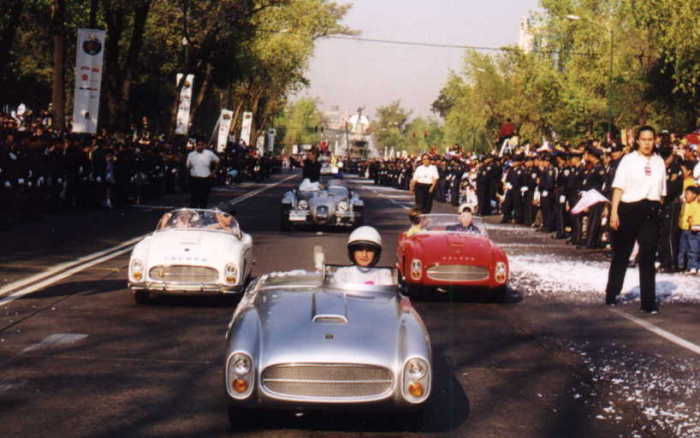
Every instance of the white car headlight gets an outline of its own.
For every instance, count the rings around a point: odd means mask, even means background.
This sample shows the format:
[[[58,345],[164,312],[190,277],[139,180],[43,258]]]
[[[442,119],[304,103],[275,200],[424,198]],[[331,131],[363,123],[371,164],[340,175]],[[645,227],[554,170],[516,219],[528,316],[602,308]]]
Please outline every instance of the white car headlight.
[[[305,200],[300,200],[297,205],[299,209],[308,209],[308,202]]]
[[[144,265],[139,259],[135,258],[131,260],[130,267],[130,274],[131,278],[135,281],[141,281],[144,277],[144,271],[143,273]]]
[[[348,209],[348,203],[345,201],[341,201],[337,204],[337,208],[339,212],[346,212]]]
[[[236,264],[232,263],[230,263],[225,266],[224,274],[224,278],[225,282],[230,284],[234,284],[237,282],[238,276],[238,270]]]
[[[494,276],[495,279],[497,283],[505,283],[507,280],[507,268],[505,263],[503,262],[497,262],[495,267]]]
[[[250,356],[244,353],[239,352],[230,356],[228,360],[227,383],[227,391],[233,398],[242,399],[249,397],[252,392],[254,384],[254,373],[253,362]]]

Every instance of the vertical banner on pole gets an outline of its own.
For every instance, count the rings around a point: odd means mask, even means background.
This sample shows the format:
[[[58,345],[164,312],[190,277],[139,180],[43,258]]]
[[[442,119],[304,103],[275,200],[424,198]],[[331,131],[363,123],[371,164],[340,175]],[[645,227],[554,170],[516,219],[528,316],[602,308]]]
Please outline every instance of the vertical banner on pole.
[[[267,149],[269,152],[273,152],[274,150],[276,134],[276,129],[274,128],[270,128],[267,133],[268,137],[268,140]]]
[[[248,146],[250,146],[250,140],[253,118],[253,113],[247,111],[243,113],[243,117],[241,129],[240,139]]]
[[[224,109],[222,109],[219,119],[218,127],[217,146],[217,152],[222,153],[225,151],[232,120],[233,115],[233,111]]]
[[[78,133],[97,133],[101,82],[103,70],[103,61],[105,37],[105,31],[96,29],[78,29],[76,56],[74,101],[72,131]]]
[[[185,78],[181,88],[178,100],[178,107],[175,134],[183,135],[187,135],[189,127],[190,117],[190,110],[192,93],[194,81],[194,74],[188,74]],[[180,83],[184,74],[178,73],[176,79],[176,86],[180,84]]]

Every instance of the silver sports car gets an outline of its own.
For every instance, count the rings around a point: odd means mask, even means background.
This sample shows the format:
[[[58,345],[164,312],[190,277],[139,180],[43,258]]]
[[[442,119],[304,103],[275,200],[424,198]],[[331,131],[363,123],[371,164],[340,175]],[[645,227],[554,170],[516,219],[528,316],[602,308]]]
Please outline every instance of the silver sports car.
[[[364,204],[357,193],[333,180],[326,185],[310,183],[306,179],[297,189],[286,192],[283,196],[281,208],[280,229],[289,231],[293,226],[302,224],[356,227],[363,223],[363,212]]]
[[[352,273],[356,266],[339,267],[325,266],[323,273],[302,271],[268,274],[251,283],[235,311],[227,332],[227,349],[225,359],[225,385],[229,403],[229,418],[234,429],[250,423],[255,417],[247,409],[313,410],[334,407],[358,409],[421,410],[430,394],[433,375],[430,339],[423,322],[408,298],[400,294],[396,282],[396,271],[391,268],[375,268],[379,282],[351,283]],[[394,279],[389,285],[386,278]],[[414,412],[411,417],[421,417]]]

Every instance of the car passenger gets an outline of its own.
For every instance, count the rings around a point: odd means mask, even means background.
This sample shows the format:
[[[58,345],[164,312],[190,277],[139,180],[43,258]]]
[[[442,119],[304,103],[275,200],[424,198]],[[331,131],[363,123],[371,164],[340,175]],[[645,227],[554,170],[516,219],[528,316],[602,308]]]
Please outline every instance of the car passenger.
[[[481,233],[480,229],[473,223],[473,218],[472,213],[470,207],[464,207],[461,212],[459,216],[459,224],[450,225],[446,227],[446,231],[468,232],[473,233]]]
[[[410,221],[412,225],[410,227],[405,233],[405,237],[410,237],[422,231],[423,231],[420,215],[421,215],[421,211],[415,208],[411,209],[408,215]]]
[[[382,241],[379,232],[374,228],[370,226],[362,226],[353,231],[348,238],[348,256],[355,266],[349,266],[340,268],[336,271],[334,279],[335,283],[352,284],[379,285],[391,285],[395,284],[389,269],[381,269],[373,268],[380,259],[382,248]]]
[[[222,212],[216,212],[215,215],[216,222],[206,227],[211,230],[218,230],[231,231],[233,228],[233,216],[229,214]]]

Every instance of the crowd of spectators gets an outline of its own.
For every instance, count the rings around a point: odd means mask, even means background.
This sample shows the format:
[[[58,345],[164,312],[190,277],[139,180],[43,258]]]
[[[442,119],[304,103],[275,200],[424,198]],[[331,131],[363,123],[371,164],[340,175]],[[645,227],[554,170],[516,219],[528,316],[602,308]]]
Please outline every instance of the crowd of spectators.
[[[130,135],[101,133],[97,135],[73,134],[51,129],[51,118],[44,112],[32,116],[28,112],[21,117],[0,111],[0,205],[8,207],[0,218],[0,229],[19,222],[38,218],[45,214],[67,209],[86,208],[123,208],[131,204],[139,204],[166,194],[188,191],[188,173],[185,167],[185,160],[194,143],[191,139],[177,138],[171,141],[145,130],[133,131]],[[261,180],[267,178],[280,161],[271,156],[259,156],[256,150],[231,141],[220,155],[222,163],[216,176],[219,184],[234,184],[249,179]]]
[[[620,158],[635,149],[633,140],[605,142],[593,139],[575,144],[565,142],[541,145],[522,140],[515,135],[504,136],[489,154],[465,153],[456,144],[443,154],[430,152],[430,163],[438,168],[439,180],[433,195],[436,201],[458,205],[466,203],[482,216],[500,215],[501,222],[531,227],[583,249],[608,251],[611,247],[608,219],[613,180]],[[695,212],[700,182],[700,147],[693,136],[684,136],[662,131],[658,137],[655,152],[663,158],[666,168],[667,195],[662,211],[656,264],[659,271],[671,272],[684,271],[697,272],[698,267],[688,260],[700,258],[700,216]],[[378,184],[408,190],[414,170],[421,164],[417,155],[396,158],[367,160],[357,164],[358,171]],[[630,263],[635,264],[634,253]]]

